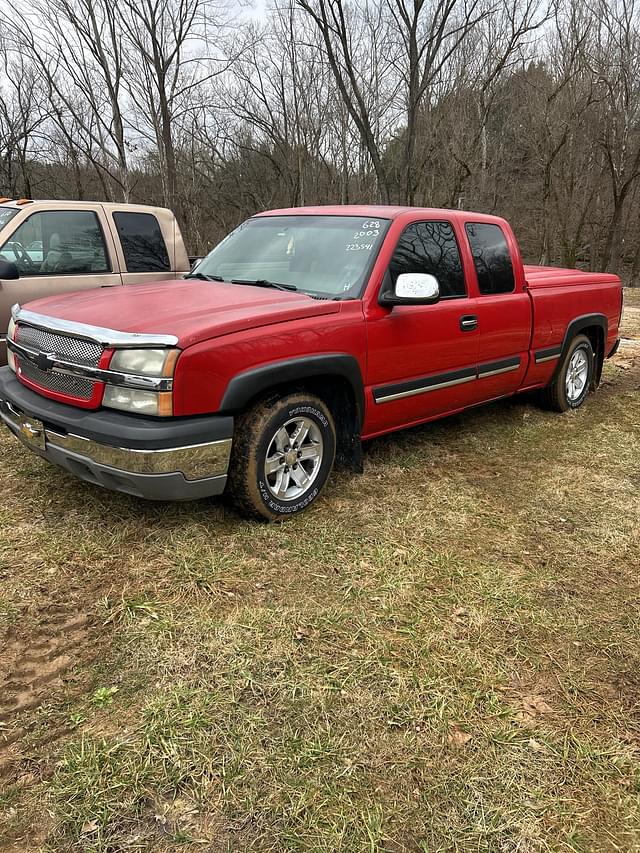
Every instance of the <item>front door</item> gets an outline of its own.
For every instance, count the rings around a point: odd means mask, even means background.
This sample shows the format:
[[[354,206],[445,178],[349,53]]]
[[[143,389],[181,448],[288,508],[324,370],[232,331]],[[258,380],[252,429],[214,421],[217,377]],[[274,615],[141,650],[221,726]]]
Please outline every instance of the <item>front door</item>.
[[[445,412],[464,408],[474,400],[479,338],[476,315],[476,299],[468,294],[458,243],[451,223],[447,221],[427,221],[409,225],[400,237],[387,273],[393,286],[400,273],[430,273],[438,279],[441,296],[440,301],[432,305],[396,306],[392,309],[373,306],[367,324],[368,342],[368,398],[367,435],[431,418]]]
[[[0,258],[15,263],[20,273],[19,280],[0,280],[0,321],[3,338],[9,319],[11,306],[18,302],[22,305],[33,300],[66,292],[121,284],[120,274],[111,270],[112,245],[110,234],[106,234],[97,212],[90,210],[59,210],[35,212],[20,224],[0,248]],[[0,354],[0,364],[6,363],[6,347],[2,339]]]

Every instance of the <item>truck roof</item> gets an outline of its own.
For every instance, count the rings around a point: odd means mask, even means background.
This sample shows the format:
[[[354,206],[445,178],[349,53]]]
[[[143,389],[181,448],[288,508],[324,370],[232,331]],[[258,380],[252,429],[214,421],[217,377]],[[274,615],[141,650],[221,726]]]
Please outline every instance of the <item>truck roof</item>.
[[[454,209],[438,208],[426,208],[407,206],[385,205],[320,205],[318,206],[298,207],[268,210],[255,215],[257,216],[294,215],[331,215],[340,216],[374,217],[392,220],[408,214],[428,218],[436,218],[441,217],[471,219],[477,222],[485,221],[490,222],[505,221],[498,216]]]
[[[428,218],[442,217],[470,219],[477,221],[497,222],[502,219],[498,216],[448,208],[428,208],[394,205],[319,205],[313,206],[274,209],[255,213],[255,217],[282,215],[332,215],[339,216],[374,217],[392,220],[408,214]],[[159,206],[99,201],[45,200],[18,199],[0,202],[0,206],[20,209],[37,205],[40,209],[45,208],[59,210],[85,208],[91,209],[98,205],[108,210],[116,210],[129,209],[133,211],[147,212],[167,209]]]
[[[34,205],[40,209],[47,208],[52,210],[79,209],[93,209],[97,206],[101,206],[106,210],[123,210],[123,209],[143,212],[163,210],[169,210],[165,208],[153,205],[132,204],[123,202],[87,201],[48,199],[24,199],[8,200],[0,202],[0,207],[7,207],[17,209],[30,208]]]

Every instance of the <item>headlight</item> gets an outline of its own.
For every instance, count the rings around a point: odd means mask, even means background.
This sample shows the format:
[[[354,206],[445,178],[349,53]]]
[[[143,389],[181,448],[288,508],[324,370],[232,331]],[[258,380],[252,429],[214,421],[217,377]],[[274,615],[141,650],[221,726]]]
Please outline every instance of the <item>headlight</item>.
[[[172,376],[179,350],[175,349],[122,349],[115,352],[110,361],[109,369],[124,373],[157,377]]]
[[[102,405],[112,408],[145,415],[158,416],[172,416],[172,392],[158,392],[134,389],[121,386],[106,385]]]
[[[11,318],[8,328],[7,335],[7,340],[14,340],[16,327],[16,324],[13,318]],[[15,357],[13,354],[7,347],[7,359],[8,365],[15,373],[16,371]]]
[[[171,380],[180,351],[176,349],[122,349],[114,352],[109,364],[110,371],[132,377],[146,377]],[[103,406],[139,414],[165,417],[173,415],[173,399],[171,391],[159,391],[134,388],[134,381],[125,379],[125,385],[106,384],[103,399]]]

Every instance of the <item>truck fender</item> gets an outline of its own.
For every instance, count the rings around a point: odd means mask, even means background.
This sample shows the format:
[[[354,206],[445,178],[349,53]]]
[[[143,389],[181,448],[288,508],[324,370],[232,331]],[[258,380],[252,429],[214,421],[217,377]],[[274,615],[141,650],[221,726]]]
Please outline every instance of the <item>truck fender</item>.
[[[243,409],[252,399],[276,386],[316,377],[342,377],[348,382],[354,394],[356,403],[359,428],[361,428],[364,416],[365,400],[364,384],[360,367],[354,356],[346,353],[329,353],[302,357],[270,363],[252,368],[241,373],[231,379],[221,400],[220,411],[237,411]]]
[[[602,314],[590,314],[577,317],[569,324],[565,332],[561,353],[558,359],[557,365],[551,381],[555,380],[560,370],[572,340],[587,328],[595,326],[599,327],[602,331],[603,335],[602,350],[600,353],[596,352],[595,375],[595,385],[599,383],[606,344],[608,331],[608,321],[606,316]]]

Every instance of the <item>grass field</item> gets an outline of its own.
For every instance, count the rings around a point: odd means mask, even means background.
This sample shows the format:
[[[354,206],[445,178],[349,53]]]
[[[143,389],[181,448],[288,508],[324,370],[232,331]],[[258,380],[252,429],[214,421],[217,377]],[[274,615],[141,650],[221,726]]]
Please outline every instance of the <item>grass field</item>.
[[[82,484],[25,452],[7,433],[0,438],[0,845],[2,851],[405,851],[586,852],[640,851],[640,292],[628,295],[624,334],[632,339],[606,367],[602,387],[577,414],[561,416],[541,411],[529,400],[511,400],[374,442],[366,448],[364,476],[336,473],[325,498],[304,515],[279,526],[248,523],[217,502],[151,506]]]

